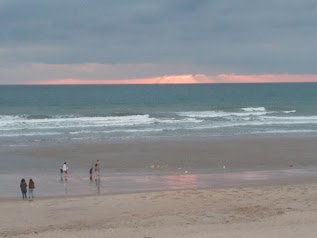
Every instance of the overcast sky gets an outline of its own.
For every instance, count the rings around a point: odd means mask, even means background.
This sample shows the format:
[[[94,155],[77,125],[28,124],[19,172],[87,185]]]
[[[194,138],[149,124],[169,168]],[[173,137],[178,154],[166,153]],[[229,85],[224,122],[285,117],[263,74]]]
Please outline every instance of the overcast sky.
[[[168,0],[56,0],[52,1],[34,0],[0,0],[0,84],[36,83],[72,81],[99,82],[134,79],[165,78],[169,76],[190,75],[194,78],[203,76],[206,81],[212,78],[221,81],[220,75],[272,75],[293,75],[300,81],[303,74],[317,80],[317,19],[317,0],[309,0]]]

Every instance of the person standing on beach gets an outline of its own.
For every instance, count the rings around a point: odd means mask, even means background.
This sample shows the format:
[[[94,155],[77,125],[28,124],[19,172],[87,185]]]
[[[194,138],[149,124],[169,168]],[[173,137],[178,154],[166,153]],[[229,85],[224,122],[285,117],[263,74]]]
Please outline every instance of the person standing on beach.
[[[66,162],[65,161],[62,168],[64,175],[64,177],[67,177],[68,169]]]
[[[94,167],[94,177],[95,179],[99,178],[99,173],[98,164],[96,163]]]
[[[96,163],[97,167],[97,171],[99,175],[100,169],[100,161],[98,159]]]
[[[91,167],[89,171],[90,179],[91,181],[93,177],[93,167]]]
[[[24,178],[23,178],[20,183],[21,193],[22,191],[22,196],[23,200],[27,199],[27,185]]]
[[[29,201],[31,198],[32,195],[32,201],[34,199],[33,192],[34,188],[35,190],[35,185],[33,180],[30,178],[29,183],[29,187],[28,191],[29,197]]]

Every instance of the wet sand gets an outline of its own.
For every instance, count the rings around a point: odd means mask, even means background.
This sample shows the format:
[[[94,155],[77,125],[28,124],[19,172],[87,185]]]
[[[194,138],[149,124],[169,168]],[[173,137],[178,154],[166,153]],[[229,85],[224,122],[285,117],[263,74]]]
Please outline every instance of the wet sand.
[[[41,166],[41,168],[50,169],[52,165],[59,166],[65,161],[69,162],[69,167],[73,169],[82,168],[89,168],[98,158],[104,171],[108,172],[155,171],[178,171],[179,167],[183,171],[187,170],[194,172],[209,171],[207,172],[221,171],[224,165],[227,169],[234,170],[259,170],[282,169],[293,167],[312,167],[317,166],[317,137],[283,136],[266,137],[262,136],[255,136],[253,137],[233,137],[201,138],[193,140],[175,140],[147,141],[95,144],[62,145],[48,146],[43,145],[30,148],[12,148],[6,151],[6,156],[20,159],[23,158],[24,168],[27,161],[32,159],[31,166]],[[19,170],[19,164],[15,164],[15,168]]]
[[[85,195],[102,194],[181,189],[226,187],[234,185],[262,184],[282,181],[289,181],[292,177],[296,180],[312,177],[316,179],[317,171],[317,137],[293,137],[280,136],[268,137],[250,136],[248,137],[238,137],[198,138],[190,140],[175,140],[143,141],[100,144],[44,145],[27,148],[23,147],[1,148],[0,152],[1,168],[0,180],[1,198],[20,198],[20,193],[18,187],[19,180],[23,177],[27,179],[32,176],[37,185],[35,192],[37,196]],[[101,163],[101,182],[89,181],[88,171],[98,158]],[[60,179],[59,169],[63,161],[67,161],[70,170],[67,183]]]

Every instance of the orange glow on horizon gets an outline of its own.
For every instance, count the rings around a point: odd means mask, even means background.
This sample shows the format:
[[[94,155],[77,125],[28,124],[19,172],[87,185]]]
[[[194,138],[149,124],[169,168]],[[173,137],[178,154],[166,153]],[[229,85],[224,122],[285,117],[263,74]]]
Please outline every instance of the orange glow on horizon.
[[[184,75],[169,75],[165,76],[148,78],[132,79],[108,80],[85,79],[73,78],[56,79],[33,82],[32,84],[49,85],[86,84],[193,84],[216,83],[268,83],[291,82],[317,82],[317,74],[273,74],[251,75],[226,74],[222,74],[213,76],[209,76],[202,74],[188,74]]]
[[[61,79],[51,80],[36,82],[36,84],[190,84],[201,83],[192,75],[169,75],[171,76],[166,76],[150,78],[133,79],[113,80],[95,80],[79,79],[71,78]]]

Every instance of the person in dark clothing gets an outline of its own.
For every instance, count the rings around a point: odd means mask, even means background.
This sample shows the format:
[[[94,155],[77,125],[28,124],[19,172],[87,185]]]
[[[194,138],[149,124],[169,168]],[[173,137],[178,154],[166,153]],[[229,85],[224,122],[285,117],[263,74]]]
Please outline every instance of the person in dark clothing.
[[[31,178],[29,181],[29,187],[28,191],[29,195],[29,199],[31,199],[32,196],[32,201],[34,197],[33,194],[33,190],[35,189],[35,185],[33,180]]]
[[[62,165],[60,169],[61,179],[63,176],[63,166]]]
[[[92,180],[93,172],[93,167],[91,167],[89,171],[90,176],[90,180]]]
[[[22,196],[23,200],[27,199],[27,183],[26,183],[24,178],[23,178],[20,183],[21,193],[22,191]]]

